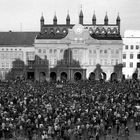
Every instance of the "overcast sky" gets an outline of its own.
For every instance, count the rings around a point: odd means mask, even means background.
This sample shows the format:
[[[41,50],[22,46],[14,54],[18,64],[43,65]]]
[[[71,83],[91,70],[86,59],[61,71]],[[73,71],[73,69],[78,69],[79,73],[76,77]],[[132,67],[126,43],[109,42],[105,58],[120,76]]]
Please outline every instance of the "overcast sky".
[[[8,30],[16,31],[20,31],[22,26],[22,31],[39,31],[40,27],[40,19],[42,11],[45,19],[45,23],[52,23],[52,19],[56,10],[57,20],[58,18],[58,23],[65,23],[65,19],[67,14],[68,9],[69,11],[70,16],[71,20],[71,23],[75,24],[78,23],[78,16],[80,9],[82,3],[82,7],[84,15],[84,23],[91,23],[92,16],[94,11],[95,11],[97,19],[97,23],[103,23],[104,18],[106,11],[108,14],[110,24],[111,23],[115,23],[118,12],[119,12],[121,20],[121,31],[123,35],[124,30],[129,29],[134,29],[132,30],[139,29],[140,31],[140,0],[0,0],[0,31],[10,31]]]

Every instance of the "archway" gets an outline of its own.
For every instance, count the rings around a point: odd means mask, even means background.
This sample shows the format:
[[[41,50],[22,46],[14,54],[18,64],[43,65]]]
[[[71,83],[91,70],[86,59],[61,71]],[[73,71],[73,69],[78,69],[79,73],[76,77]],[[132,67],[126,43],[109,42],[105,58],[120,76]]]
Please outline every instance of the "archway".
[[[50,75],[50,80],[55,82],[57,78],[57,76],[55,72],[51,72]]]
[[[34,72],[27,72],[27,79],[34,80]]]
[[[40,72],[39,77],[39,81],[45,81],[46,80],[46,76],[45,72]]]
[[[111,76],[110,80],[113,81],[117,81],[117,73],[113,72],[111,75]]]
[[[66,72],[62,72],[61,75],[61,81],[66,81],[67,79],[67,73]]]
[[[96,80],[95,79],[95,73],[93,72],[91,72],[89,76],[89,80],[92,81]]]
[[[133,73],[132,78],[133,80],[137,80],[138,76],[138,74],[137,73]]]
[[[81,80],[82,78],[82,74],[80,72],[76,72],[74,75],[74,80],[77,81]]]

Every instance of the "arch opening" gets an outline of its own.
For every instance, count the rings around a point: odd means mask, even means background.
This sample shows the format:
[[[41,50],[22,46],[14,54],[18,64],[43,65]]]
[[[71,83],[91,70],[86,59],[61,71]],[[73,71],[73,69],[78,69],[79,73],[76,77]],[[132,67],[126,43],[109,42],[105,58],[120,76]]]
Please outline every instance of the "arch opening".
[[[95,73],[93,72],[91,72],[89,76],[89,80],[92,81],[96,80],[95,79]]]
[[[62,72],[61,75],[61,79],[60,77],[61,81],[66,81],[67,79],[67,73],[66,72]]]
[[[111,76],[110,80],[113,81],[117,81],[117,73],[113,72],[111,75]]]
[[[55,81],[57,80],[57,76],[55,72],[51,72],[50,75],[50,81],[56,82]]]
[[[133,80],[137,80],[138,76],[138,74],[137,73],[133,73],[132,78]]]
[[[76,72],[74,75],[74,80],[77,81],[81,80],[82,78],[82,74],[80,72]]]
[[[40,72],[39,77],[40,82],[41,81],[45,81],[46,80],[46,76],[45,72]]]

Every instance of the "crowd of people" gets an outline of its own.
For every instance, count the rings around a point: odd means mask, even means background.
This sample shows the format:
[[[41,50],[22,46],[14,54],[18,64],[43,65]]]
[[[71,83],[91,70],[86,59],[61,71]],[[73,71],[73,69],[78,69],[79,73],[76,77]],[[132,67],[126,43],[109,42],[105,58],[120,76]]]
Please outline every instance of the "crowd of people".
[[[0,137],[10,138],[20,136],[18,135],[24,136],[29,138],[29,140],[33,139],[34,135],[41,137],[42,140],[46,140],[50,139],[55,140],[89,140],[93,138],[93,136],[97,140],[102,136],[111,135],[113,129],[117,130],[115,131],[116,135],[129,135],[128,122],[131,120],[133,120],[136,131],[139,129],[140,119],[140,113],[136,106],[139,106],[140,100],[140,82],[131,80],[127,81],[118,82],[116,81],[112,82],[81,80],[82,81],[72,82],[69,81],[65,82],[36,82],[23,80],[19,80],[4,82],[0,82]]]

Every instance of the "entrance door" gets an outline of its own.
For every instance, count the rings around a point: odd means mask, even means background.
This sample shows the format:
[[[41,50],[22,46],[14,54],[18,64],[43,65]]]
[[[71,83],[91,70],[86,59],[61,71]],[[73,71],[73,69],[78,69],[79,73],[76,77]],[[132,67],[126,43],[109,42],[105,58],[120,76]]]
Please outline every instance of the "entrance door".
[[[39,77],[40,81],[45,81],[46,80],[46,76],[45,72],[40,72],[40,73]]]
[[[34,72],[27,72],[27,79],[34,80]]]
[[[57,80],[57,76],[55,72],[51,72],[50,75],[50,80],[54,82]]]
[[[66,72],[62,72],[61,75],[61,81],[66,81],[67,79],[67,73]]]
[[[89,78],[90,81],[94,81],[95,79],[95,73],[93,72],[91,72]]]
[[[111,75],[111,81],[117,81],[117,73],[113,72]]]
[[[76,72],[74,75],[74,80],[77,81],[81,80],[82,78],[82,74],[80,72]]]

